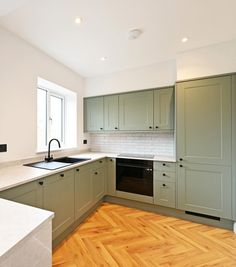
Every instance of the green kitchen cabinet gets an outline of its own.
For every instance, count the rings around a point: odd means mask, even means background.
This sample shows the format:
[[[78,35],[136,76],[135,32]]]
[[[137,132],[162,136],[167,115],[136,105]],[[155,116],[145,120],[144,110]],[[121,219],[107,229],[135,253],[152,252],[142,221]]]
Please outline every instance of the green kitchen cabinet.
[[[104,130],[107,131],[117,131],[119,128],[119,115],[118,111],[119,97],[118,95],[113,95],[109,96],[104,96]]]
[[[116,159],[114,158],[108,158],[107,161],[107,194],[111,196],[115,196],[116,194]]]
[[[158,89],[154,90],[154,130],[158,131],[161,130],[173,130],[174,128],[174,90],[173,86],[168,88]]]
[[[75,169],[75,218],[77,219],[91,208],[93,204],[93,188],[91,170],[93,164],[86,164]]]
[[[233,219],[236,223],[236,74],[232,75],[232,156],[233,154],[232,161],[232,191],[233,195],[232,198],[233,208],[232,206],[233,214]]]
[[[33,181],[16,187],[5,190],[0,192],[0,198],[2,198],[13,201],[23,204],[29,205],[35,207],[42,208],[43,198],[43,189],[41,185],[41,181]]]
[[[74,221],[74,202],[75,204],[74,197],[74,170],[70,170],[58,173],[45,178],[43,182],[43,208],[47,210],[53,211],[55,214],[52,225],[53,231],[53,239],[54,239],[70,226]]]
[[[159,180],[155,181],[154,182],[154,204],[167,207],[175,208],[176,204],[176,202],[175,198],[176,194],[175,195],[176,189],[175,182],[157,181]]]
[[[189,81],[177,83],[177,150],[178,159],[181,159],[190,163],[209,164],[231,165],[231,76],[227,76]]]
[[[231,167],[226,166],[212,165],[195,164],[185,163],[180,163],[177,168],[178,168],[178,208],[187,211],[210,215],[218,217],[230,219],[232,218],[231,209],[232,205],[231,204]]]
[[[84,131],[87,132],[94,132],[103,131],[104,129],[104,119],[103,114],[104,110],[103,103],[103,97],[91,97],[93,98],[88,98],[84,99]]]
[[[97,165],[95,162],[95,166],[92,170],[92,181],[93,203],[97,203],[99,201],[105,196],[106,192],[106,170],[105,159],[101,160],[100,159]]]
[[[119,130],[148,131],[146,130],[153,131],[153,90],[149,90],[145,91],[137,92],[122,94],[119,95]]]

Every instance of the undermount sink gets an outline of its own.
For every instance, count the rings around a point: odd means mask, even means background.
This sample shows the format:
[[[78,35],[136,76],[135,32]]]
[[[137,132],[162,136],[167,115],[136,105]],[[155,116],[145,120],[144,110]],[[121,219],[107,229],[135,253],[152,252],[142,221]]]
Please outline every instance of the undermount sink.
[[[61,168],[72,165],[73,164],[85,161],[90,160],[90,158],[81,158],[65,157],[61,157],[63,158],[54,159],[50,162],[44,161],[37,162],[26,164],[23,165],[26,166],[38,168],[49,170],[53,170]]]
[[[86,161],[91,159],[89,158],[81,158],[65,157],[61,157],[63,158],[58,158],[53,160],[53,162],[57,162],[68,163],[72,164],[81,162]]]

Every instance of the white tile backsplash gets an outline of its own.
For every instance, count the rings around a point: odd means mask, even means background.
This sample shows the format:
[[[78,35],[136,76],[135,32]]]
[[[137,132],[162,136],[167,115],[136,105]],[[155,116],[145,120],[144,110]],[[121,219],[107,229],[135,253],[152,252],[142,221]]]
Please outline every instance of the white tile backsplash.
[[[90,147],[91,151],[96,152],[126,153],[149,154],[168,156],[175,156],[175,140],[173,132],[164,133],[160,133],[154,132],[156,133],[94,133],[90,134]]]

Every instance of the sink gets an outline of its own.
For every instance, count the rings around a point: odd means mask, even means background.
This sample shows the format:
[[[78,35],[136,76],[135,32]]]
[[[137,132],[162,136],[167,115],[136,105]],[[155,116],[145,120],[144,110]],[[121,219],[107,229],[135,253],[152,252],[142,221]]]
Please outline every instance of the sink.
[[[72,164],[81,162],[86,161],[91,159],[89,158],[81,158],[65,157],[61,157],[63,158],[58,158],[53,160],[53,162],[69,163]]]
[[[72,165],[73,164],[85,161],[90,160],[90,158],[79,158],[65,157],[61,157],[63,158],[54,159],[53,161],[49,162],[43,161],[26,164],[23,165],[26,166],[38,168],[49,170],[54,170],[68,166]]]

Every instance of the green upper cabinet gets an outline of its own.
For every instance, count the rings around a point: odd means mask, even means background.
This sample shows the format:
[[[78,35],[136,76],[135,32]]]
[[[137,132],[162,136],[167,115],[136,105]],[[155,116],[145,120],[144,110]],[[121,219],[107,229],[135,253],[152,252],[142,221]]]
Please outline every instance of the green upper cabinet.
[[[154,90],[154,130],[173,130],[174,128],[174,91],[173,87],[169,87],[169,88],[158,89]]]
[[[124,94],[119,95],[119,130],[130,130],[139,131],[143,130],[146,131],[148,130],[153,131],[153,90],[146,91],[136,92]]]
[[[231,165],[231,76],[225,76],[221,77],[213,78],[177,83],[177,152],[178,158],[191,163],[210,164]]]
[[[95,97],[91,98],[88,98],[84,99],[84,131],[87,132],[92,132],[103,131],[104,127],[103,114],[103,97]]]
[[[43,194],[43,189],[40,181],[34,181],[29,183],[28,183],[0,192],[0,198],[2,198],[17,202],[23,204],[29,205],[35,207],[42,208]]]
[[[119,117],[118,110],[119,96],[117,95],[112,95],[110,96],[105,96],[104,99],[104,130],[109,131],[115,131],[119,129],[119,123],[118,119]]]
[[[74,207],[75,203],[74,198],[74,189],[75,191],[74,182],[74,170],[70,170],[68,171],[62,172],[51,176],[44,179],[43,190],[43,208],[51,211],[55,212],[55,216],[53,220],[52,226],[53,230],[53,239],[54,239],[69,227],[74,221]]]

